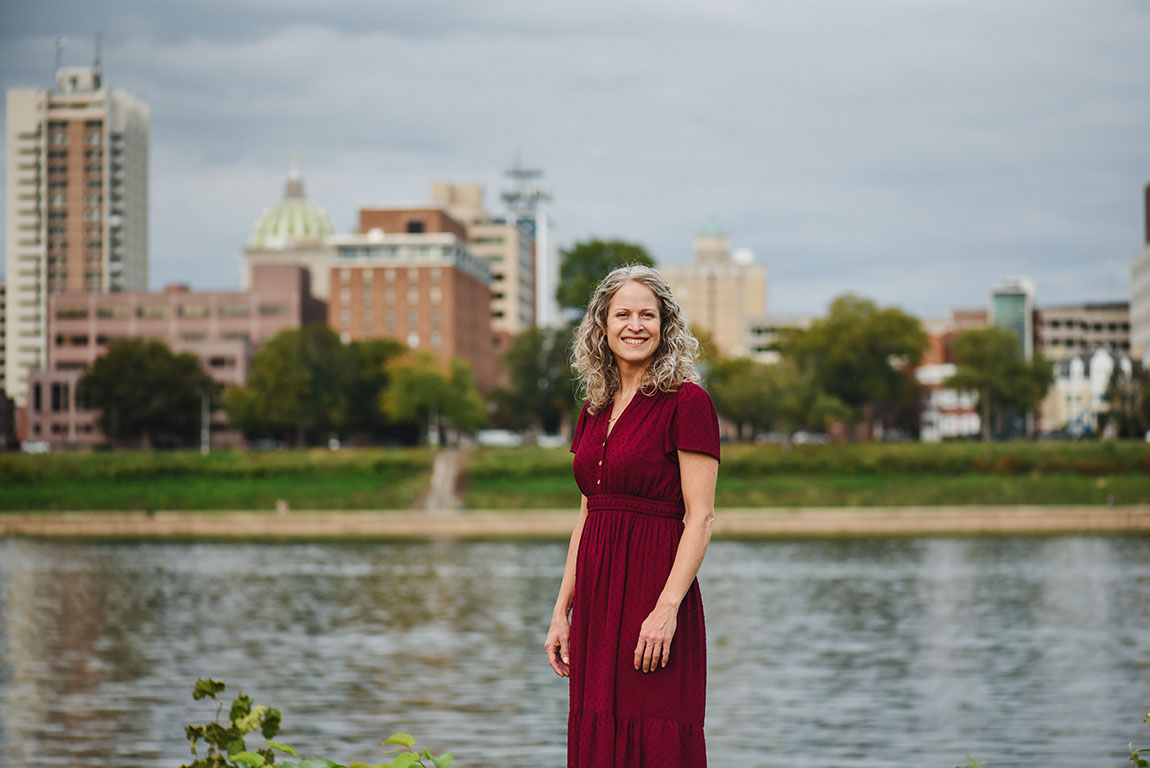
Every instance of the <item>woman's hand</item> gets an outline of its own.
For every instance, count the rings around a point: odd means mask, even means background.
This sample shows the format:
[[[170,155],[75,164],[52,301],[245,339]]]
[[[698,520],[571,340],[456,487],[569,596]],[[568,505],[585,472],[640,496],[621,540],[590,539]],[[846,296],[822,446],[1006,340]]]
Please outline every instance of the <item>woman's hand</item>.
[[[569,656],[570,623],[566,613],[561,614],[556,613],[552,619],[545,643],[545,647],[551,668],[561,677],[570,677]]]
[[[642,624],[634,656],[634,669],[647,673],[666,666],[669,660],[671,644],[677,625],[678,606],[665,605],[659,604],[653,610]]]

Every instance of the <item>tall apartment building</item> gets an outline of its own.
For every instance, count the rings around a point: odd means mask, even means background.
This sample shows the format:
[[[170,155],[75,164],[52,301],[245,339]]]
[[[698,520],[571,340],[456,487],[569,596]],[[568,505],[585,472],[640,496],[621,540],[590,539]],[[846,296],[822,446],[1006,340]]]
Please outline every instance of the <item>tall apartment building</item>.
[[[97,67],[69,67],[58,70],[54,90],[12,89],[7,92],[6,135],[6,259],[8,284],[6,365],[7,391],[21,406],[25,403],[29,369],[44,363],[49,296],[62,293],[100,293],[145,290],[147,282],[149,108],[128,93],[108,90]]]
[[[89,448],[104,442],[96,424],[97,412],[82,409],[76,400],[76,385],[85,372],[114,340],[132,338],[160,339],[174,351],[195,353],[210,376],[224,386],[246,383],[252,355],[276,333],[326,319],[326,307],[311,295],[309,273],[299,265],[260,265],[253,270],[251,288],[241,292],[192,292],[184,285],[171,285],[160,293],[129,292],[108,294],[67,293],[50,296],[47,326],[50,335],[43,366],[30,372],[27,411],[27,435],[31,440],[48,442],[55,447]],[[212,417],[213,432],[226,430],[226,420],[220,411]]]
[[[694,240],[695,258],[688,264],[664,267],[663,271],[689,322],[710,334],[724,356],[750,356],[757,345],[751,335],[751,325],[767,314],[767,270],[765,266],[755,264],[750,250],[738,249],[732,255],[729,237],[711,221]]]
[[[1150,365],[1150,183],[1144,189],[1144,220],[1145,224],[1143,249],[1132,258],[1132,270],[1130,315],[1131,333],[1131,351],[1133,357],[1142,361],[1143,365]]]
[[[471,365],[478,386],[486,392],[496,384],[497,358],[491,331],[491,274],[487,262],[474,256],[468,247],[462,225],[439,208],[396,208],[361,210],[361,234],[333,237],[328,322],[345,341],[375,338],[394,338],[414,349],[429,352],[446,363],[452,357],[462,358]]]
[[[476,184],[434,183],[432,190],[433,202],[443,207],[451,216],[465,225],[469,248],[476,257],[486,260],[492,274],[491,325],[500,349],[512,337],[535,324],[536,312],[535,289],[535,261],[534,242],[530,234],[512,220],[491,216],[483,206],[483,186]]]
[[[1018,337],[1022,359],[1031,360],[1034,348],[1034,310],[1035,288],[1033,281],[1027,278],[1017,277],[1006,277],[1002,284],[991,292],[990,301],[990,324],[996,327],[1012,331]]]
[[[1068,357],[1095,351],[1099,348],[1126,355],[1130,353],[1131,341],[1130,304],[1126,302],[1108,302],[1042,307],[1034,311],[1034,344],[1048,359],[1057,361]]]

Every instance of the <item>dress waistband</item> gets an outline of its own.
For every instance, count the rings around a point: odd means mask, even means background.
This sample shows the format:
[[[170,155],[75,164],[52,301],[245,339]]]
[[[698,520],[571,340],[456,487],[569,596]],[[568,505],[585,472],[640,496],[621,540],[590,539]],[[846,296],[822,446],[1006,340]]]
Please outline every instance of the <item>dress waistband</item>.
[[[682,520],[685,514],[685,505],[681,502],[666,502],[643,497],[624,494],[595,494],[587,497],[587,504],[588,512],[609,511],[624,511]]]

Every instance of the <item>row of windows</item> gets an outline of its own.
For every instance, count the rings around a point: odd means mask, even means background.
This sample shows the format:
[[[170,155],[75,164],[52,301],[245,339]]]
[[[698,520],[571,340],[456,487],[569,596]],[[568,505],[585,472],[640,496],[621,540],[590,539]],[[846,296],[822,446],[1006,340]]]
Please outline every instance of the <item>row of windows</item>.
[[[211,306],[204,304],[187,304],[176,306],[176,317],[199,319],[211,317]],[[168,317],[169,306],[165,305],[145,305],[136,307],[135,313],[138,318],[161,319]],[[97,307],[96,316],[103,319],[127,319],[132,315],[128,306],[113,306],[111,307]],[[251,313],[251,306],[247,304],[226,304],[218,307],[218,316],[223,317],[248,317]],[[89,317],[88,307],[62,306],[56,310],[56,319],[85,319]],[[258,308],[259,315],[266,317],[290,315],[291,307],[285,304],[261,304]],[[99,277],[99,273],[89,273],[88,277]]]
[[[363,284],[372,284],[376,269],[361,269],[359,270]],[[394,284],[397,274],[397,268],[393,267],[382,268],[386,282]],[[407,277],[409,283],[417,282],[421,269],[416,267],[407,267]],[[350,284],[351,280],[352,269],[343,267],[340,271],[340,282],[344,285]],[[430,278],[433,283],[439,283],[441,276],[441,269],[436,267],[429,270]]]
[[[432,304],[439,304],[442,299],[442,289],[437,286],[432,286],[427,294]],[[420,294],[419,289],[413,287],[408,289],[407,296],[407,304],[412,305],[419,304]],[[396,305],[396,293],[394,289],[389,287],[383,295],[386,305]],[[344,306],[349,306],[351,302],[351,292],[349,288],[342,288],[340,292],[340,303]],[[372,306],[374,293],[365,290],[362,294],[362,301],[365,306]]]
[[[1072,348],[1076,347],[1084,349],[1089,348],[1108,348],[1112,350],[1130,350],[1130,344],[1128,341],[1103,343],[1094,342],[1083,339],[1068,339],[1064,340],[1056,338],[1046,341],[1050,346]]]
[[[1130,332],[1130,325],[1128,322],[1120,323],[1116,322],[1104,323],[1099,322],[1089,323],[1085,321],[1068,321],[1050,320],[1046,325],[1051,329],[1062,329],[1071,330],[1076,329],[1084,331],[1092,330],[1095,332],[1101,332],[1105,330],[1112,332]]]

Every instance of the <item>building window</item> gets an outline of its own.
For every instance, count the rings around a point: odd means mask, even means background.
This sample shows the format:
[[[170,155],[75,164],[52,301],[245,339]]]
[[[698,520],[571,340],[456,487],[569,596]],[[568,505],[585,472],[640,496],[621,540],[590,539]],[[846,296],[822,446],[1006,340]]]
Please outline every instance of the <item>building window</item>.
[[[190,343],[202,342],[206,339],[206,334],[202,332],[189,332],[181,334],[181,340]]]
[[[342,288],[340,294],[340,303],[345,306],[350,305],[350,290],[347,288]]]
[[[407,300],[408,304],[412,306],[417,305],[419,301],[419,293],[417,288],[412,287],[408,289]]]
[[[370,310],[364,310],[362,317],[362,322],[365,332],[369,330],[372,324],[372,314]]]
[[[247,343],[250,339],[249,334],[245,332],[228,332],[223,334],[222,335],[222,339],[230,341],[241,341]]]
[[[287,304],[261,304],[259,307],[259,314],[266,317],[275,316],[282,316],[287,315],[291,312]]]
[[[362,282],[366,285],[370,285],[373,280],[374,269],[364,269],[361,274],[362,274]]]
[[[236,363],[235,357],[214,356],[209,359],[209,367],[216,369],[228,369],[235,368]]]
[[[430,290],[429,294],[431,302],[434,304],[439,304],[441,300],[441,288],[437,286],[433,286]]]
[[[438,332],[432,332],[430,342],[432,347],[438,349],[441,345],[441,334]]]
[[[162,319],[167,317],[167,307],[158,305],[145,305],[137,308],[137,317],[147,319]]]
[[[340,274],[340,278],[341,284],[346,285],[350,284],[351,270],[346,268],[342,268]]]
[[[385,278],[388,283],[394,283],[396,276],[396,270],[393,268],[387,268],[385,271]]]
[[[412,234],[421,234],[425,232],[425,223],[420,220],[414,220],[406,222],[406,232]]]
[[[51,411],[57,413],[68,410],[69,400],[69,388],[67,383],[53,383],[51,386]]]
[[[340,326],[345,329],[350,326],[350,314],[349,310],[345,309],[340,311]]]
[[[65,307],[57,307],[56,316],[57,319],[85,319],[89,316],[87,307]]]
[[[250,314],[250,305],[246,304],[227,304],[220,306],[218,312],[221,317],[248,317]]]
[[[417,283],[419,274],[419,269],[415,267],[408,267],[408,282],[411,284]]]
[[[210,316],[210,306],[205,304],[181,304],[178,309],[178,316],[185,318],[205,318]]]
[[[416,348],[419,346],[420,338],[418,332],[413,331],[408,334],[407,339],[407,345],[412,348]]]
[[[101,211],[97,208],[86,209],[84,216],[85,221],[100,221],[102,217]]]

